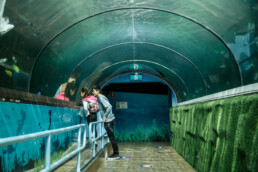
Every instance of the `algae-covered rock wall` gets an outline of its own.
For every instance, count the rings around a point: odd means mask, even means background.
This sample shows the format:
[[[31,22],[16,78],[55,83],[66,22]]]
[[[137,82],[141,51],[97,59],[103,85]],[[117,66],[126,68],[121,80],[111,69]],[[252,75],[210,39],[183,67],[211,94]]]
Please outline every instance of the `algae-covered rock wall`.
[[[214,172],[223,172],[238,171],[251,172],[258,171],[258,94],[254,94],[252,95],[235,97],[219,100],[183,106],[171,108],[170,111],[170,121],[172,136],[172,147],[179,153],[196,169],[201,172],[211,171]]]

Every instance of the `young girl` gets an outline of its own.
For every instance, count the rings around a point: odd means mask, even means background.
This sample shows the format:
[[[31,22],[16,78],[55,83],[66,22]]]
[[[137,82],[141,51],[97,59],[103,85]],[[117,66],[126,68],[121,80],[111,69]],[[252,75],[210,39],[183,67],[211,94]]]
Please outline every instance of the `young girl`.
[[[85,115],[86,116],[88,125],[92,122],[96,122],[97,120],[97,109],[98,111],[97,102],[97,98],[91,95],[90,96],[89,89],[85,88],[82,88],[81,93],[81,97],[84,99],[82,100],[84,109]],[[95,139],[97,136],[97,132],[96,128],[98,127],[95,127]]]

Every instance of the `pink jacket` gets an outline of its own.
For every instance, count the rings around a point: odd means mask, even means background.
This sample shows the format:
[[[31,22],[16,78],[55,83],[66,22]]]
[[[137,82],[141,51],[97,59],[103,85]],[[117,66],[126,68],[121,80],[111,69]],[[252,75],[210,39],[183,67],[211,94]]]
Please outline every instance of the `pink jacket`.
[[[65,93],[64,92],[60,92],[60,94],[55,98],[58,99],[68,101],[70,101],[68,97],[65,97]]]
[[[84,98],[82,102],[83,102],[83,106],[85,111],[85,115],[87,118],[90,114],[89,109],[89,103],[96,103],[97,102],[97,98],[91,95],[89,96],[88,96],[85,98]]]
[[[84,101],[90,101],[97,102],[97,98],[91,95],[89,96],[87,96],[87,97],[82,100]]]

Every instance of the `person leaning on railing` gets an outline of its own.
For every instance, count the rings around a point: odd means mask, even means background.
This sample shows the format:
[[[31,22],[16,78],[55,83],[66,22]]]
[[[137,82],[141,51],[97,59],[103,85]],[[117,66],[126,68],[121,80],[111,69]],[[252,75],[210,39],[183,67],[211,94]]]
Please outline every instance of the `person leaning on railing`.
[[[104,126],[106,130],[108,136],[111,142],[113,149],[113,154],[107,158],[109,159],[107,160],[113,160],[118,159],[120,158],[119,153],[119,151],[116,139],[115,140],[114,129],[115,117],[112,111],[112,106],[107,98],[102,94],[101,95],[101,90],[99,86],[94,86],[92,90],[92,94],[96,97],[98,98],[99,107],[99,111],[102,118],[104,122]]]
[[[90,96],[90,92],[88,88],[82,88],[81,91],[81,97],[84,99],[82,100],[84,109],[85,116],[87,119],[88,126],[91,122],[96,122],[97,120],[97,112],[98,108],[97,103],[97,98],[91,95]],[[97,130],[95,126],[95,139],[97,136]],[[98,146],[97,142],[95,142],[95,145]],[[92,132],[94,131],[89,131]]]

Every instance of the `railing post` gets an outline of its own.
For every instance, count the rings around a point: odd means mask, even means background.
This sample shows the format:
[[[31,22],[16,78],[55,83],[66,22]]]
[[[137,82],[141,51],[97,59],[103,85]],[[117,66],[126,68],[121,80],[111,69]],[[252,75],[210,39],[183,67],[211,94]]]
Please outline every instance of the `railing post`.
[[[86,132],[86,127],[84,127],[84,130],[83,143],[84,148],[86,145],[86,136],[87,138],[86,134],[87,130]]]
[[[93,132],[92,137],[93,138],[92,141],[92,147],[93,153],[93,157],[95,157],[95,129],[96,125],[94,122],[92,125]]]
[[[103,130],[103,125],[105,124],[101,122],[100,124],[101,124],[101,127],[100,127],[100,134],[102,137],[101,137],[101,147],[103,149],[104,146],[104,143],[103,143],[104,142],[104,135],[103,135],[103,131],[102,131]],[[103,135],[103,136],[102,135]]]
[[[95,135],[96,131],[95,132],[96,127],[99,127],[100,125],[100,132],[99,132],[97,137],[99,141],[100,137],[101,137],[101,149],[103,149],[105,144],[104,143],[104,137],[106,132],[103,131],[104,127],[104,122],[102,121],[103,122],[98,121],[100,122],[91,122],[89,125],[89,130],[90,130],[89,132],[91,137],[89,138],[92,138],[92,157],[95,157],[96,153],[95,144],[96,139]],[[109,142],[109,138],[108,141],[106,142]]]
[[[93,140],[97,139],[96,138],[96,131],[95,133],[96,129],[96,125],[98,124],[94,124],[93,127]],[[94,143],[95,143],[95,142],[94,141]]]
[[[92,128],[92,123],[89,123],[89,141],[92,142],[92,132],[91,134]]]
[[[78,128],[77,141],[77,149],[80,149],[81,143],[81,127]],[[77,172],[80,172],[80,155],[81,151],[80,150],[77,154]]]
[[[77,153],[77,159],[78,157],[77,164],[77,171],[80,171],[80,152],[85,148],[86,144],[87,129],[85,124],[81,124],[81,125],[74,126],[63,128],[51,130],[43,131],[41,132],[24,135],[11,137],[7,138],[0,138],[0,147],[13,144],[27,141],[35,139],[42,138],[43,136],[45,143],[45,153],[44,157],[45,161],[45,168],[40,171],[44,172],[48,172],[56,168],[60,165],[76,155]],[[52,135],[53,135],[70,131],[77,129],[78,129],[77,142],[77,149],[65,156],[59,160],[51,164],[51,139]],[[81,131],[82,133],[81,127],[85,128],[84,129],[83,144],[83,146],[81,146]]]
[[[47,140],[45,146],[45,169],[49,169],[50,168],[51,158],[51,136],[50,133],[47,137]]]

